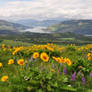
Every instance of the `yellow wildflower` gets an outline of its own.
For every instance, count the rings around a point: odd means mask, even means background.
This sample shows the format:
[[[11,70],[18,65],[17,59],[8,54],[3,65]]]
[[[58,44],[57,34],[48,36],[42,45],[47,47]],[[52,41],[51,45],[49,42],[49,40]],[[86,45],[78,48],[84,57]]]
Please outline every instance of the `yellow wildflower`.
[[[33,58],[35,59],[39,57],[39,53],[38,52],[34,52],[36,53],[33,53]]]
[[[88,53],[87,57],[88,55],[88,57],[91,56],[91,53]]]
[[[50,57],[46,54],[48,53],[42,52],[44,53],[41,53],[40,57],[44,62],[48,62],[49,58]]]
[[[22,66],[23,64],[24,66],[24,59],[19,59],[17,62],[18,64]]]
[[[4,66],[2,65],[4,64],[0,63],[0,67]]]
[[[1,47],[4,48],[5,48],[5,44],[2,44]]]
[[[7,76],[3,76],[1,79],[2,82],[6,82],[8,80],[8,76],[6,75]]]
[[[71,60],[67,58],[66,61],[66,62],[68,65],[69,67],[71,64]]]
[[[11,58],[8,62],[8,64],[13,64],[14,62],[13,58],[12,60]]]

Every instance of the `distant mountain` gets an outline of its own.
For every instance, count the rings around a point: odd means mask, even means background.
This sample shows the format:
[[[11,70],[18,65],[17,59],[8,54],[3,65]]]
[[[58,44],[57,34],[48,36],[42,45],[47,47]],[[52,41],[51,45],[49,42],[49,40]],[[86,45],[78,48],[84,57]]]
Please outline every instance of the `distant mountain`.
[[[58,32],[62,33],[67,32],[71,32],[77,34],[90,35],[92,35],[92,20],[68,20],[70,21],[65,21],[60,23],[53,26],[49,26],[48,30],[52,32]]]
[[[38,20],[28,19],[22,19],[14,22],[17,23],[31,27],[38,26],[36,25],[40,22]]]
[[[22,30],[24,30],[28,28],[30,27],[28,27],[20,24],[9,22],[4,20],[0,20],[0,34],[9,34],[7,33],[11,34],[19,32]]]
[[[72,33],[86,35],[92,35],[92,20],[71,20],[60,22],[62,20],[58,20],[59,19],[55,20],[48,20],[40,21],[34,20],[27,20],[26,26],[23,22],[24,25],[18,23],[14,23],[2,20],[0,20],[0,34],[12,34],[19,33],[21,31],[28,32],[26,31],[37,33],[54,33],[52,32],[57,33],[68,33],[66,32],[70,33],[68,32]],[[27,26],[28,21],[30,22]],[[33,26],[35,27],[32,27]]]
[[[62,21],[66,19],[50,19],[41,21],[32,19],[21,19],[23,20],[19,20],[15,22],[17,23],[31,27],[35,27],[39,26],[46,27],[53,25],[54,25],[61,22]]]

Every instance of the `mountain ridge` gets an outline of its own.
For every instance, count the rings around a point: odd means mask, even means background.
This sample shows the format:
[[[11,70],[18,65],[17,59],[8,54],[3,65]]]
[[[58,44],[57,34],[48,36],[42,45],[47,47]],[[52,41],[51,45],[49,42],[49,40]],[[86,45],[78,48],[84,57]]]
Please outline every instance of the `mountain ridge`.
[[[5,20],[0,20],[0,34],[10,34],[20,32],[21,30],[25,30],[25,29],[29,28],[29,27],[16,23],[9,22]]]
[[[52,32],[58,32],[63,33],[68,32],[72,32],[76,34],[90,35],[92,35],[92,20],[70,20],[61,22],[60,23],[53,26],[48,27],[48,31],[49,30]]]
[[[28,19],[22,19],[14,22],[31,27],[35,27],[39,26],[46,27],[56,24],[66,19],[52,19],[42,20]]]
[[[48,28],[42,31],[52,33],[54,32],[55,33],[65,33],[69,32],[77,34],[88,35],[92,35],[92,20],[66,20],[68,21],[58,22],[57,24],[47,27]],[[27,26],[16,23],[9,22],[4,20],[0,20],[0,34],[10,34],[15,33],[13,34],[21,32],[27,32],[24,30],[29,29],[30,33],[32,31],[33,33],[32,28],[32,27]],[[38,33],[39,31],[39,29],[35,29],[37,30]],[[52,21],[51,22],[52,24]]]

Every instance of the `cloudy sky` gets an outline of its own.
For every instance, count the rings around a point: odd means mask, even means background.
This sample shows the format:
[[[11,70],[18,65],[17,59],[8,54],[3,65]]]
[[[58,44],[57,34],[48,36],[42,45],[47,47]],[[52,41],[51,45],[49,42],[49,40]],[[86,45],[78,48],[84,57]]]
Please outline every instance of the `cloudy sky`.
[[[43,20],[53,18],[59,18],[57,17],[64,19],[62,18],[71,19],[92,19],[92,0],[0,0],[0,19],[7,19],[14,20],[27,19],[31,18],[32,19]]]

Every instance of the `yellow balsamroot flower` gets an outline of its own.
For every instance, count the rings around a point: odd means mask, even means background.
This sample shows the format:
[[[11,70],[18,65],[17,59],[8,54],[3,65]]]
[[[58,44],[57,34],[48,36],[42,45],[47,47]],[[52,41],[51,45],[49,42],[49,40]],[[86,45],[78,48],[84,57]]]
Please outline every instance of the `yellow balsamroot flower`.
[[[53,56],[52,58],[56,61],[57,61],[57,58]]]
[[[19,48],[14,51],[13,52],[12,54],[15,55],[20,49]]]
[[[88,44],[86,47],[89,49],[91,49],[92,48],[92,44]]]
[[[49,47],[47,47],[48,50],[53,52],[55,50],[53,48]]]
[[[17,62],[18,64],[22,66],[23,64],[24,66],[24,59],[19,59]]]
[[[91,60],[92,59],[91,56],[88,56],[88,60]]]
[[[53,56],[52,58],[59,63],[61,63],[62,62],[60,57],[55,57]]]
[[[11,58],[8,62],[8,64],[13,64],[14,62],[13,58],[12,60]]]
[[[87,57],[88,55],[88,60],[91,60],[92,58],[92,54],[91,53],[88,53]]]
[[[39,53],[38,52],[34,52],[36,53],[33,53],[33,58],[35,59],[39,57]]]
[[[8,76],[6,75],[7,76],[3,76],[1,79],[2,82],[6,82],[8,80]]]
[[[52,57],[53,59],[59,63],[65,63],[65,59],[62,57]]]
[[[66,63],[66,58],[61,57],[61,61],[62,63]]]
[[[55,57],[53,56],[52,58],[59,63],[64,63],[62,64],[67,63],[69,67],[71,64],[72,64],[70,59],[61,57]]]
[[[0,67],[4,66],[2,65],[4,64],[0,63]]]
[[[5,44],[2,44],[1,47],[4,48],[5,48]]]
[[[13,48],[15,49],[12,53],[12,55],[14,55],[21,50],[25,49],[23,48],[25,47],[16,47],[18,48]]]
[[[59,57],[57,57],[56,60],[58,63],[61,63],[61,58]]]
[[[88,55],[88,57],[91,56],[91,53],[88,53],[87,57]]]
[[[15,55],[18,51],[19,50],[14,50],[16,51],[13,51],[12,55]]]
[[[42,52],[40,56],[41,60],[43,60],[44,62],[48,62],[49,58],[50,57],[46,54],[48,53],[43,52],[43,54]]]
[[[53,56],[51,57],[55,60],[57,58]]]
[[[70,66],[71,64],[71,60],[67,58],[66,61],[67,65]]]

